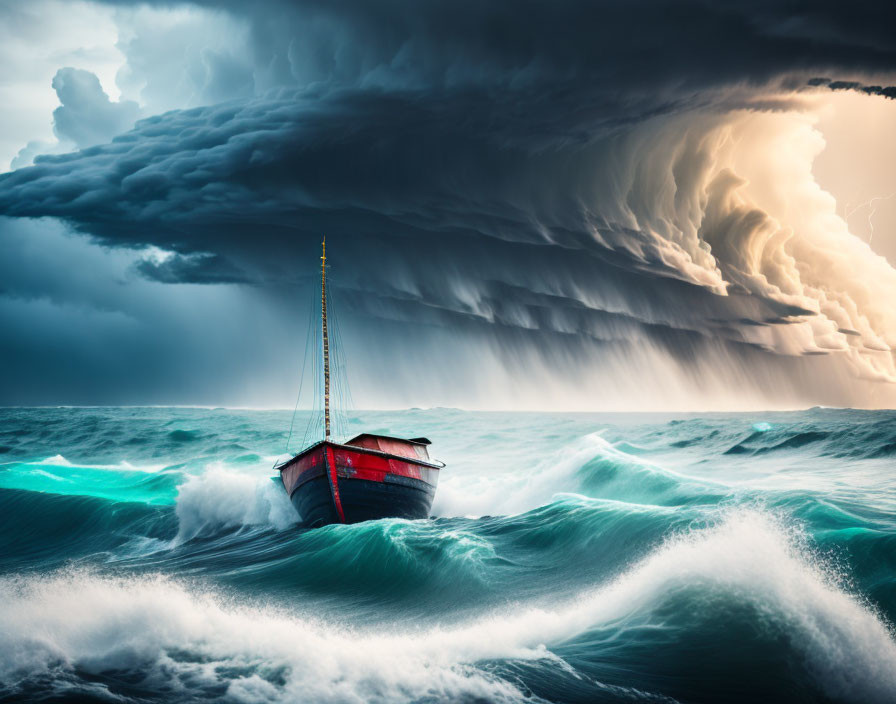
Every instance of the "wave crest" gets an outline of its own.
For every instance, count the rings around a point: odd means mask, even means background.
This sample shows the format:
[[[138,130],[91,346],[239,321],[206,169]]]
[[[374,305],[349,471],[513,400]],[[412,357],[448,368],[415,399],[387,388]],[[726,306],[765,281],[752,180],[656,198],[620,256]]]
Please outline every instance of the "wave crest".
[[[211,531],[243,526],[269,526],[282,530],[297,523],[297,516],[277,478],[263,477],[237,472],[216,465],[209,468],[201,475],[191,475],[179,486],[176,502],[176,513],[179,523],[177,541],[181,542]]]
[[[715,527],[678,534],[612,582],[580,594],[564,604],[547,607],[511,606],[453,625],[432,625],[416,628],[351,628],[270,607],[238,605],[222,597],[162,578],[106,579],[82,573],[60,573],[47,578],[24,577],[0,579],[0,591],[6,607],[0,614],[0,670],[7,684],[81,670],[96,676],[115,670],[109,682],[123,687],[121,673],[139,669],[157,686],[191,697],[216,693],[238,701],[380,701],[481,698],[491,701],[523,699],[523,691],[494,668],[480,669],[479,662],[520,661],[567,669],[577,664],[576,639],[591,638],[591,666],[602,663],[613,648],[628,647],[638,639],[651,654],[649,666],[660,670],[665,653],[663,634],[674,630],[677,656],[701,665],[714,657],[712,644],[726,637],[729,624],[718,617],[724,603],[750,607],[752,638],[775,647],[796,677],[797,695],[816,696],[819,692],[842,701],[889,702],[896,696],[896,643],[887,625],[869,606],[842,588],[835,574],[806,550],[801,535],[766,513],[742,511],[729,514]],[[755,686],[734,660],[725,685]],[[600,643],[600,630],[611,626],[617,634]],[[704,685],[695,676],[692,687]]]

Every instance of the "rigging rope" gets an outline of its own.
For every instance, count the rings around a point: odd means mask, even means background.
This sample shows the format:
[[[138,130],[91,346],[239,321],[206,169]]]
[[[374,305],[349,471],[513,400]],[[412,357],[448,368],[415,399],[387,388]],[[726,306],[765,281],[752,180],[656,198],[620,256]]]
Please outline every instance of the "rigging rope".
[[[348,409],[353,403],[350,389],[347,382],[347,369],[337,305],[333,305],[333,284],[330,281],[326,289],[326,300],[328,312],[328,325],[333,407],[331,411],[332,437],[346,439],[349,427]],[[304,379],[309,346],[316,350],[312,361],[314,380],[314,393],[310,416],[306,425],[301,447],[307,447],[308,442],[325,436],[323,410],[321,403],[324,382],[322,365],[323,345],[321,325],[322,299],[316,296],[309,296],[309,324],[302,370],[302,380],[294,411],[287,445],[290,442]],[[327,271],[331,267],[328,262]]]
[[[289,454],[289,447],[294,426],[295,418],[300,400],[303,385],[304,377],[308,354],[309,341],[311,336],[311,327],[313,323],[313,302],[309,304],[308,325],[308,329],[306,333],[306,338],[303,357],[302,369],[300,377],[300,382],[291,421],[290,428],[286,445],[286,453]]]

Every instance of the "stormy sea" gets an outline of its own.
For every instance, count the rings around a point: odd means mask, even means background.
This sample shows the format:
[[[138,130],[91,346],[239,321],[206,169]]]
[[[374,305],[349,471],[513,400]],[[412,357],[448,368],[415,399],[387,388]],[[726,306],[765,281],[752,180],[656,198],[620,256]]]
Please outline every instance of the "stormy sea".
[[[493,413],[440,409],[353,413],[345,430],[431,438],[431,455],[445,462],[430,521],[387,520],[303,530],[271,466],[286,447],[292,412],[193,408],[13,408],[0,411],[0,695],[2,701],[232,702],[895,702],[896,693],[896,412],[814,409],[808,411],[694,415]]]

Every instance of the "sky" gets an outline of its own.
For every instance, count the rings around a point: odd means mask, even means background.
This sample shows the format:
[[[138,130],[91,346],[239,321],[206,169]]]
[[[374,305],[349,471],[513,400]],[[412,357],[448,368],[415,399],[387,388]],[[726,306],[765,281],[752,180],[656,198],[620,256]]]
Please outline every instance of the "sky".
[[[293,407],[317,296],[320,241],[327,236],[332,296],[351,395],[357,408],[430,407],[547,410],[743,410],[829,406],[896,408],[896,33],[896,8],[891,3],[814,1],[528,0],[299,0],[160,2],[5,1],[0,11],[0,241],[0,405],[184,405]],[[311,406],[314,384],[305,383],[299,405]]]

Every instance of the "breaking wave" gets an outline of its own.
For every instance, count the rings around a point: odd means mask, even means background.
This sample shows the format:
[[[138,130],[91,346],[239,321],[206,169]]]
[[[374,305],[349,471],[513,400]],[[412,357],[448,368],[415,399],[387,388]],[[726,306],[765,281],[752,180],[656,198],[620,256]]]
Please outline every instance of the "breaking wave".
[[[198,476],[191,476],[179,487],[176,503],[176,512],[179,522],[178,540],[185,540],[209,531],[213,532],[224,528],[261,525],[284,529],[297,523],[297,516],[284,491],[278,478],[253,476],[215,466]]]
[[[609,583],[565,598],[563,604],[537,608],[523,603],[463,621],[413,628],[353,627],[336,619],[293,608],[244,603],[192,584],[157,576],[126,580],[70,570],[39,577],[6,577],[0,583],[3,600],[0,672],[8,695],[50,679],[61,692],[106,692],[133,697],[142,685],[128,682],[149,677],[155,688],[188,699],[212,696],[237,701],[382,701],[435,699],[523,700],[526,690],[500,666],[520,661],[530,668],[557,669],[584,657],[598,670],[608,651],[618,657],[632,637],[659,649],[665,632],[674,628],[680,657],[698,654],[712,638],[725,645],[725,622],[739,611],[755,624],[748,650],[764,643],[777,646],[777,656],[798,672],[794,694],[820,694],[843,701],[884,702],[896,697],[896,643],[886,623],[862,600],[842,588],[838,576],[805,550],[800,536],[767,515],[750,511],[729,513],[716,527],[680,533]],[[622,644],[603,640],[607,629],[613,629]],[[583,643],[596,646],[583,654]]]

